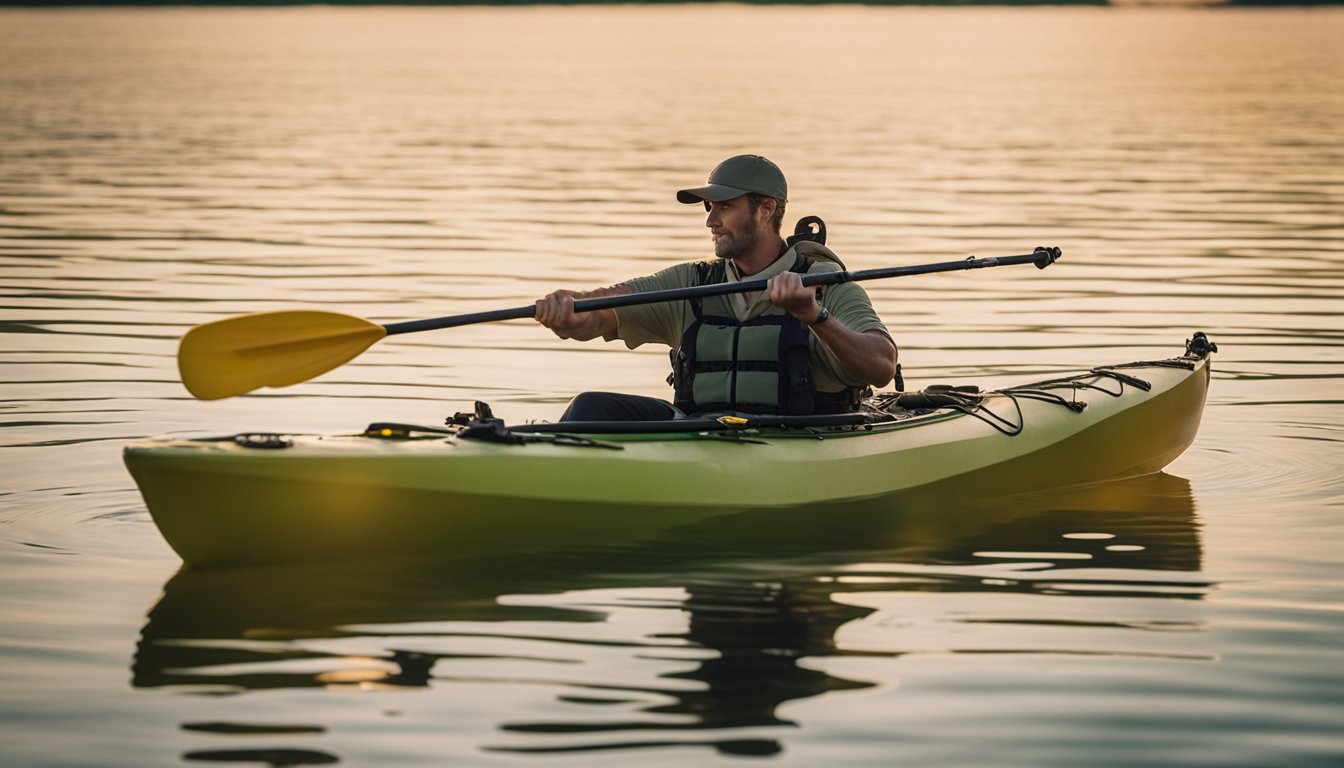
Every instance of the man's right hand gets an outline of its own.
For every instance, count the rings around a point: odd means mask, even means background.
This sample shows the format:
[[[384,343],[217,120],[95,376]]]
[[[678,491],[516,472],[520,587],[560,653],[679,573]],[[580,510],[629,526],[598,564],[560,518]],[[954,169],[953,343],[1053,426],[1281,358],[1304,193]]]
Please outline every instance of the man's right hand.
[[[547,295],[535,303],[535,320],[552,331],[560,338],[574,338],[574,332],[583,325],[583,318],[574,311],[574,303],[578,294],[568,290],[557,290]]]
[[[616,338],[618,323],[614,310],[600,310],[578,313],[574,311],[575,300],[630,293],[628,286],[620,285],[583,293],[563,289],[552,292],[535,303],[535,319],[563,339],[589,340],[600,336],[608,340]]]

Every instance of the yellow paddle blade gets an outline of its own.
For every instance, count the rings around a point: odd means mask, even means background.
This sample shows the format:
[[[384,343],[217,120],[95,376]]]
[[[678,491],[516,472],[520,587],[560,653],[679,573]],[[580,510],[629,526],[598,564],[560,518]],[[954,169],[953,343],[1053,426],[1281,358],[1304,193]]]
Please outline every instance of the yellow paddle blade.
[[[178,364],[182,381],[192,395],[201,400],[221,399],[246,393],[262,387],[285,387],[308,380],[348,362],[387,334],[383,326],[355,317],[329,312],[300,310],[256,313],[212,322],[192,328],[182,338],[178,353]]]

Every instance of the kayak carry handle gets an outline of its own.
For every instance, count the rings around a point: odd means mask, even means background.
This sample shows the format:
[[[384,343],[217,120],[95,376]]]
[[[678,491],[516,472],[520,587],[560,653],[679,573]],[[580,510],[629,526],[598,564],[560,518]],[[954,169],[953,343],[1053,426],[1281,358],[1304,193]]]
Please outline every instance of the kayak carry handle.
[[[1208,356],[1209,354],[1218,352],[1218,347],[1216,343],[1209,339],[1205,332],[1198,331],[1193,334],[1192,338],[1186,340],[1186,355],[1198,358],[1203,358]]]

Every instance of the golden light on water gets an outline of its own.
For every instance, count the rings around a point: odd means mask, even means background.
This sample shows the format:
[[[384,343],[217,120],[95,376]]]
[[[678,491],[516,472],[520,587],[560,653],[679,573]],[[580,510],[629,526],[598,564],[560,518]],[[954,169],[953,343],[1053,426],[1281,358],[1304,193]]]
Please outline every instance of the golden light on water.
[[[990,764],[1007,753],[1036,764],[1160,764],[1179,749],[1213,764],[1314,764],[1336,754],[1338,555],[1343,207],[1344,17],[1337,9],[721,7],[144,9],[0,12],[0,386],[4,390],[0,656],[8,668],[0,714],[25,732],[6,743],[6,764],[161,764],[182,758],[276,763],[289,736],[230,733],[236,724],[304,721],[306,757],[356,765],[546,761],[559,753],[673,765],[775,755],[784,763]],[[553,289],[598,287],[710,253],[701,210],[672,200],[726,156],[750,150],[777,160],[790,178],[789,218],[821,215],[837,252],[855,269],[1064,248],[1064,260],[1045,271],[991,270],[869,283],[874,303],[898,339],[908,383],[1018,384],[1062,371],[1172,354],[1198,329],[1221,345],[1197,443],[1163,475],[1113,488],[878,518],[830,518],[799,551],[762,551],[750,526],[688,540],[501,558],[447,551],[437,562],[181,573],[117,458],[125,441],[151,435],[358,433],[371,421],[437,424],[481,398],[511,422],[555,418],[573,393],[590,388],[666,397],[666,350],[563,342],[525,320],[389,338],[335,371],[286,389],[202,404],[182,389],[173,358],[186,328],[254,311],[312,308],[387,322],[524,305]],[[331,523],[378,527],[378,497],[367,519]]]

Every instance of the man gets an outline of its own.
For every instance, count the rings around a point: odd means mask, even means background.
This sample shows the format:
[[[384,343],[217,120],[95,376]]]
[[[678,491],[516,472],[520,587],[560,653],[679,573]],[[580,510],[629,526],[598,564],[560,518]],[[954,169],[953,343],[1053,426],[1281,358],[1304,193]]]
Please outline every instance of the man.
[[[679,191],[676,198],[684,204],[704,204],[717,260],[679,265],[608,288],[581,293],[564,290],[553,292],[537,302],[535,318],[561,338],[623,340],[631,349],[648,342],[664,343],[672,349],[675,404],[653,398],[597,392],[579,394],[562,417],[563,421],[658,420],[686,414],[729,411],[792,414],[841,413],[855,409],[865,388],[885,386],[896,374],[897,348],[860,285],[839,283],[822,292],[802,285],[801,274],[844,269],[837,256],[820,244],[805,240],[788,245],[780,233],[787,197],[786,177],[774,163],[755,154],[727,158],[711,172],[707,185]],[[764,292],[574,313],[575,299],[768,278]]]

